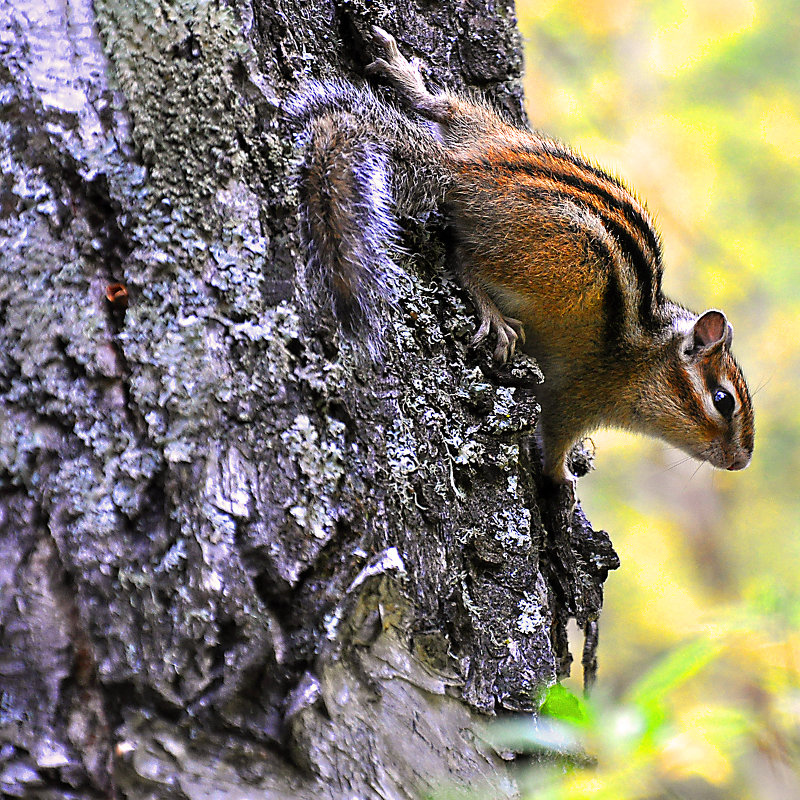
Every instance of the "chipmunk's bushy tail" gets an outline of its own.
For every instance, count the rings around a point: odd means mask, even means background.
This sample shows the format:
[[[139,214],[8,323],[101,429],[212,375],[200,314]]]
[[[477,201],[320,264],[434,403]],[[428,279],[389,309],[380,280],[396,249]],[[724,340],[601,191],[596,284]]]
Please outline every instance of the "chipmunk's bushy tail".
[[[305,280],[311,292],[323,288],[330,299],[336,316],[347,332],[375,358],[380,356],[388,307],[397,305],[397,285],[404,275],[388,253],[398,249],[398,226],[395,218],[389,145],[380,139],[380,127],[370,123],[377,113],[385,113],[369,88],[359,89],[344,81],[309,82],[287,102],[286,110],[298,129],[298,142],[304,153],[301,169],[302,233],[309,252]]]

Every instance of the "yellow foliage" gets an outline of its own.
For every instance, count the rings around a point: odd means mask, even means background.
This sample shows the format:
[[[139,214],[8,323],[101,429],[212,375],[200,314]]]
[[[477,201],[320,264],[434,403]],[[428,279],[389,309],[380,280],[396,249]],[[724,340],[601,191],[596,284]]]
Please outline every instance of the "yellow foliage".
[[[730,762],[717,746],[707,739],[704,731],[700,728],[687,730],[675,735],[663,745],[660,756],[660,768],[665,777],[675,779],[685,779],[695,775],[703,778],[711,784],[721,785],[731,778],[733,770]]]
[[[591,520],[610,531],[623,565],[609,577],[601,626],[599,693],[622,692],[664,654],[688,637],[705,636],[725,646],[722,657],[671,694],[656,734],[639,740],[621,734],[608,713],[594,737],[598,768],[574,771],[543,799],[692,797],[661,789],[684,781],[702,780],[729,800],[761,800],[760,782],[765,774],[773,775],[773,797],[800,797],[800,371],[800,63],[796,4],[785,0],[692,0],[681,2],[617,0],[518,0],[519,19],[529,45],[526,90],[533,124],[573,144],[631,184],[657,216],[665,241],[667,290],[694,310],[723,307],[735,328],[734,349],[755,390],[757,434],[753,464],[744,473],[722,474],[677,463],[681,456],[658,445],[622,434],[597,434],[597,472],[580,481],[578,493]]]
[[[784,92],[767,98],[757,98],[757,112],[761,118],[761,134],[763,141],[775,149],[778,155],[784,158],[795,159],[800,158],[800,118],[798,117],[797,98]]]
[[[751,28],[755,21],[756,13],[756,4],[750,0],[696,0],[684,4],[679,16],[653,33],[650,56],[653,69],[657,72],[666,75],[674,75],[693,66],[704,57],[708,56],[717,47]]]

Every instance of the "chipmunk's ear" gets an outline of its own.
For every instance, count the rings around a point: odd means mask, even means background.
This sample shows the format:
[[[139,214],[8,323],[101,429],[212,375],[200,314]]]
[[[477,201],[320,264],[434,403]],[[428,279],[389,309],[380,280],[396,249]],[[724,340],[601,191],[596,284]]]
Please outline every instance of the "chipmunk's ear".
[[[723,313],[718,310],[708,310],[697,319],[688,335],[690,342],[689,352],[696,355],[705,354],[723,347],[729,348],[731,344],[733,335],[733,329]]]

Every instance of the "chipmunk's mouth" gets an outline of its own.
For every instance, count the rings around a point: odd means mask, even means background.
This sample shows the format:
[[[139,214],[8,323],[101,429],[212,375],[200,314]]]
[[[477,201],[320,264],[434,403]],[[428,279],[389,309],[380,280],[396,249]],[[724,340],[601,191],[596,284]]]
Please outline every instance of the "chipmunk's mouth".
[[[735,471],[743,469],[749,464],[750,460],[750,456],[747,454],[737,454],[733,459],[729,465],[727,466],[727,470],[731,471]]]
[[[692,455],[700,460],[704,460],[711,464],[714,468],[722,470],[735,471],[741,470],[749,465],[751,458],[751,453],[744,450],[740,450],[732,454],[726,453],[721,443],[707,448],[700,452],[693,452]]]

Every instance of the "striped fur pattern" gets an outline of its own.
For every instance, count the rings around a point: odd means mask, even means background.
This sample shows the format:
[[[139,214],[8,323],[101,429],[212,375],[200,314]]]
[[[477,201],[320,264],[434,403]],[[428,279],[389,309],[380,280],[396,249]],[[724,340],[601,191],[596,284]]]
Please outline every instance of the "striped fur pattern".
[[[731,353],[732,329],[721,312],[711,311],[701,317],[664,297],[662,289],[662,254],[660,238],[644,205],[618,180],[559,143],[507,124],[488,108],[451,96],[442,103],[451,110],[449,126],[439,118],[447,155],[458,178],[447,198],[461,247],[461,268],[496,305],[498,317],[509,316],[524,323],[526,349],[543,367],[541,435],[548,473],[558,481],[572,481],[568,468],[569,453],[575,442],[596,428],[614,426],[656,436],[719,468],[739,469],[749,464],[754,438],[753,406],[743,374]],[[713,396],[722,387],[734,398],[734,414],[728,419],[714,406]]]
[[[382,268],[380,252],[395,238],[388,191],[377,204],[359,182],[364,174],[380,173],[380,186],[389,186],[389,171],[401,211],[435,203],[444,207],[455,236],[459,277],[473,297],[481,322],[476,342],[491,334],[496,338],[495,359],[505,362],[519,345],[538,360],[547,379],[541,388],[540,432],[547,475],[559,482],[573,482],[567,466],[574,443],[597,427],[621,427],[657,436],[720,468],[741,469],[749,463],[754,441],[753,407],[745,379],[731,352],[732,330],[723,313],[712,309],[699,316],[663,296],[661,240],[645,206],[623,183],[562,144],[507,123],[488,106],[450,93],[431,94],[417,69],[404,58],[391,35],[375,27],[373,40],[380,55],[367,70],[392,84],[403,101],[428,125],[403,117],[368,91],[349,88],[332,100],[332,91],[317,84],[314,110],[305,113],[313,152],[306,176],[309,236],[318,258],[327,264],[333,285],[350,282],[348,291],[358,292],[371,281],[380,295],[388,289],[370,273]],[[317,131],[325,120],[325,138]]]

